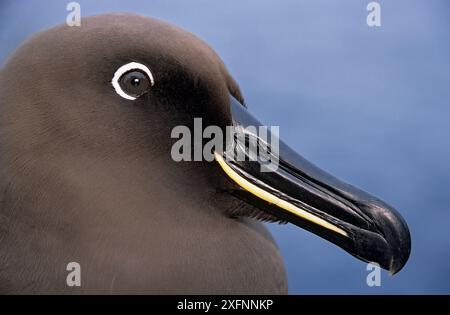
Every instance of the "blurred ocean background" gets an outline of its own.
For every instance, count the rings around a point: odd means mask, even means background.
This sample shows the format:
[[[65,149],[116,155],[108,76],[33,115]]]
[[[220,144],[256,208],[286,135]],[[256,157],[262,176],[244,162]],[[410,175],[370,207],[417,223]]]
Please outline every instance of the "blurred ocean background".
[[[239,1],[181,0],[79,0],[82,16],[111,12],[133,12],[169,21],[200,36],[216,50],[240,85],[252,113],[267,125],[280,125],[280,137],[311,161],[337,176],[384,199],[398,209],[408,222],[412,236],[412,254],[409,262],[400,273],[392,277],[383,271],[380,287],[368,287],[366,283],[366,265],[324,240],[292,225],[268,225],[281,249],[286,264],[291,294],[367,294],[450,293],[450,0],[411,0],[381,1],[381,27],[369,28],[366,23],[368,0],[243,0]],[[0,0],[0,65],[30,34],[66,21],[66,0]]]

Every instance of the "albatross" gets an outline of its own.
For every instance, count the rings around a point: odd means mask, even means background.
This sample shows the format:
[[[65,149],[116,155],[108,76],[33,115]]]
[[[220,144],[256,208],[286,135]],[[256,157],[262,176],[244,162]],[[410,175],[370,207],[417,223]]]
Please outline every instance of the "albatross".
[[[243,161],[235,158],[236,150],[245,150],[245,145],[213,152],[213,161],[176,162],[171,156],[172,143],[171,132],[175,126],[193,127],[194,118],[202,118],[203,124],[219,127],[261,125],[250,113],[237,84],[215,52],[195,35],[163,21],[132,14],[109,14],[85,18],[81,27],[60,26],[38,33],[24,43],[7,61],[0,74],[0,293],[32,293],[283,294],[287,293],[287,281],[283,261],[277,246],[261,221],[289,222],[333,243],[363,261],[376,263],[394,274],[406,264],[410,251],[410,236],[407,225],[398,212],[381,200],[330,175],[302,157],[283,142],[278,143],[279,168],[264,173],[258,166],[262,159]],[[80,285],[68,286],[66,266],[75,261],[80,267]]]

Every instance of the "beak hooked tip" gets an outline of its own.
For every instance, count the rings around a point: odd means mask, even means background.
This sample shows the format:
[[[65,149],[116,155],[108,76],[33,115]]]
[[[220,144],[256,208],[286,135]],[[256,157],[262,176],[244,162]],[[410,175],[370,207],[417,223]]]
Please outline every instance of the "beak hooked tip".
[[[280,140],[278,156],[279,167],[270,172],[261,172],[261,160],[236,160],[237,152],[247,154],[247,143],[238,136],[236,142],[227,147],[226,152],[214,152],[215,159],[225,173],[241,190],[240,196],[247,202],[254,205],[286,222],[290,222],[315,234],[335,244],[361,260],[368,262],[375,262],[392,275],[398,273],[404,266],[408,260],[411,248],[410,234],[407,224],[396,210],[381,200],[330,175],[305,159]],[[233,121],[233,125],[243,127],[244,133],[248,126],[261,126],[260,122],[253,117],[242,105],[232,98],[231,102]],[[252,137],[259,140],[258,134],[251,133]]]

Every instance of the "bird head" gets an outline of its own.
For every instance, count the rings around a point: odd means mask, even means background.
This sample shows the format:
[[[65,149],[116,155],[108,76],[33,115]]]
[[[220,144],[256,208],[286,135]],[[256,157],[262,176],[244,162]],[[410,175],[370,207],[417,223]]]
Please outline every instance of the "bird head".
[[[3,137],[16,138],[16,145],[35,152],[47,152],[50,156],[69,150],[77,154],[89,153],[101,157],[138,154],[148,156],[148,160],[163,159],[170,169],[182,170],[172,180],[182,180],[185,185],[201,185],[190,176],[191,165],[195,165],[209,186],[204,192],[213,190],[222,197],[217,199],[217,203],[226,203],[224,214],[231,217],[250,216],[277,221],[286,221],[305,229],[335,244],[363,261],[374,262],[393,273],[398,272],[407,261],[410,251],[410,236],[407,225],[398,212],[381,200],[332,176],[306,160],[281,140],[275,148],[258,134],[247,131],[249,126],[263,126],[250,113],[245,104],[239,88],[221,60],[209,46],[192,34],[165,22],[135,15],[114,14],[86,18],[80,27],[62,26],[40,33],[24,44],[2,70],[0,81],[2,113]],[[190,130],[195,129],[195,118],[201,118],[203,127],[216,126],[226,134],[226,126],[232,126],[245,137],[223,138],[221,149],[215,148],[210,152],[212,159],[199,162],[174,161],[171,155],[173,143],[172,130],[177,126],[185,126]],[[274,157],[277,162],[276,168],[263,172],[263,153]],[[239,154],[249,156],[249,139],[254,139],[256,144],[253,160],[237,158]],[[239,209],[229,209],[234,203],[228,200],[239,200]],[[198,144],[194,141],[188,145],[194,148]]]

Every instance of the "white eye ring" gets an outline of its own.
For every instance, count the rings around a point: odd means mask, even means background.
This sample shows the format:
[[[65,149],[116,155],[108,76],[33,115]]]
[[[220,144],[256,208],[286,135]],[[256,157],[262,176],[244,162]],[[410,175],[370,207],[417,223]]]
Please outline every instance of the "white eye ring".
[[[132,70],[140,70],[144,72],[148,77],[150,80],[151,87],[152,86],[154,85],[154,79],[152,74],[150,70],[145,65],[135,62],[131,62],[129,63],[124,65],[119,68],[115,73],[111,82],[117,94],[118,94],[122,97],[129,100],[135,100],[136,98],[124,92],[120,86],[119,81],[123,74],[124,74]]]

